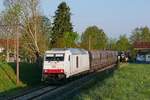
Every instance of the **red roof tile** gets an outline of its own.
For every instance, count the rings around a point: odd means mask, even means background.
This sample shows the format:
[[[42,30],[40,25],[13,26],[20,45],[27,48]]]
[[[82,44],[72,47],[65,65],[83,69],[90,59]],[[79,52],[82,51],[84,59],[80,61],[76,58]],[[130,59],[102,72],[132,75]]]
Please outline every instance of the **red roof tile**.
[[[146,49],[150,49],[150,42],[135,42],[134,44],[134,48],[139,48]]]
[[[8,42],[8,45],[13,45],[13,47],[16,43],[16,40],[10,39],[9,38],[7,42],[7,39],[0,39],[0,46],[6,46]]]

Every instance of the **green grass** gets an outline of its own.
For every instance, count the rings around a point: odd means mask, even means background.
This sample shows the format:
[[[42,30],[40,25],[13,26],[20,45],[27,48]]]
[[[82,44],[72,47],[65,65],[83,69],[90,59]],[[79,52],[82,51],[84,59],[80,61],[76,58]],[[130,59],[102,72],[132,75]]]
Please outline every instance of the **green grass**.
[[[16,87],[15,83],[16,79],[16,76],[14,71],[8,64],[0,63],[0,92],[7,91],[9,89],[17,88]],[[21,86],[23,86],[22,82],[20,85]]]
[[[142,64],[124,64],[126,65],[121,65],[121,67],[112,74],[108,76],[107,74],[106,76],[103,74],[102,76],[101,74],[95,77],[94,81],[87,86],[81,89],[79,93],[76,93],[73,97],[69,97],[66,99],[81,100],[150,100],[150,65]],[[106,77],[104,79],[103,76],[105,76]]]
[[[13,63],[8,63],[10,64],[5,63],[1,63],[0,61],[0,94],[3,94],[10,93],[23,88],[25,87],[29,87],[34,85],[38,85],[40,82],[41,75],[40,72],[41,74],[40,68],[39,68],[34,64],[20,63],[20,84],[18,85],[16,85],[16,75],[15,70],[16,72],[16,67],[14,66],[17,66]]]

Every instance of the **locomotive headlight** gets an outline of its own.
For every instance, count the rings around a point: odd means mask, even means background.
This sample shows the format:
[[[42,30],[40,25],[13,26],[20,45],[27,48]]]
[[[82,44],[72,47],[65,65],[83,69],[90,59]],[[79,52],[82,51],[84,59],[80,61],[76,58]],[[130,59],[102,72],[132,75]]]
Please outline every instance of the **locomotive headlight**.
[[[47,71],[45,68],[44,72],[46,73]]]
[[[62,69],[59,71],[62,73],[65,71]]]

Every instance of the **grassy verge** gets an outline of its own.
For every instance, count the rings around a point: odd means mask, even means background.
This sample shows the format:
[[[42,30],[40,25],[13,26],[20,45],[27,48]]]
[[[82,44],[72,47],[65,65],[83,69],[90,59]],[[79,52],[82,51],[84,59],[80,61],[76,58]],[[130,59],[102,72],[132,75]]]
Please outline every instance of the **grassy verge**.
[[[92,83],[91,83],[87,86],[81,89],[79,93],[74,94],[74,95],[75,96],[66,98],[66,99],[81,100],[150,100],[150,65],[142,64],[125,64],[127,65],[123,65],[117,70],[109,77],[105,78],[102,80],[103,75],[96,76]]]
[[[16,67],[14,66],[17,66],[13,63],[8,63],[10,64],[5,63],[1,63],[0,61],[0,92],[1,96],[3,94],[8,94],[13,92],[17,90],[19,90],[25,87],[28,87],[39,84],[40,82],[41,75],[39,74],[41,73],[40,68],[39,68],[34,64],[20,63],[20,84],[18,85],[16,85]]]

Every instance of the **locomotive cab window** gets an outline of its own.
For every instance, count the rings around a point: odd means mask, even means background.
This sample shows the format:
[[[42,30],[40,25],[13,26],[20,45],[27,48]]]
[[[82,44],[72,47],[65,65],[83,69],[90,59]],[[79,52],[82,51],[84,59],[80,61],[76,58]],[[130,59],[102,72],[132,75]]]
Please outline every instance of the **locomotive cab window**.
[[[45,58],[45,61],[64,61],[64,54],[47,54]]]
[[[56,61],[64,61],[64,54],[56,54],[55,57],[56,57]]]
[[[45,57],[45,61],[50,61],[54,60],[54,54],[47,54]]]

